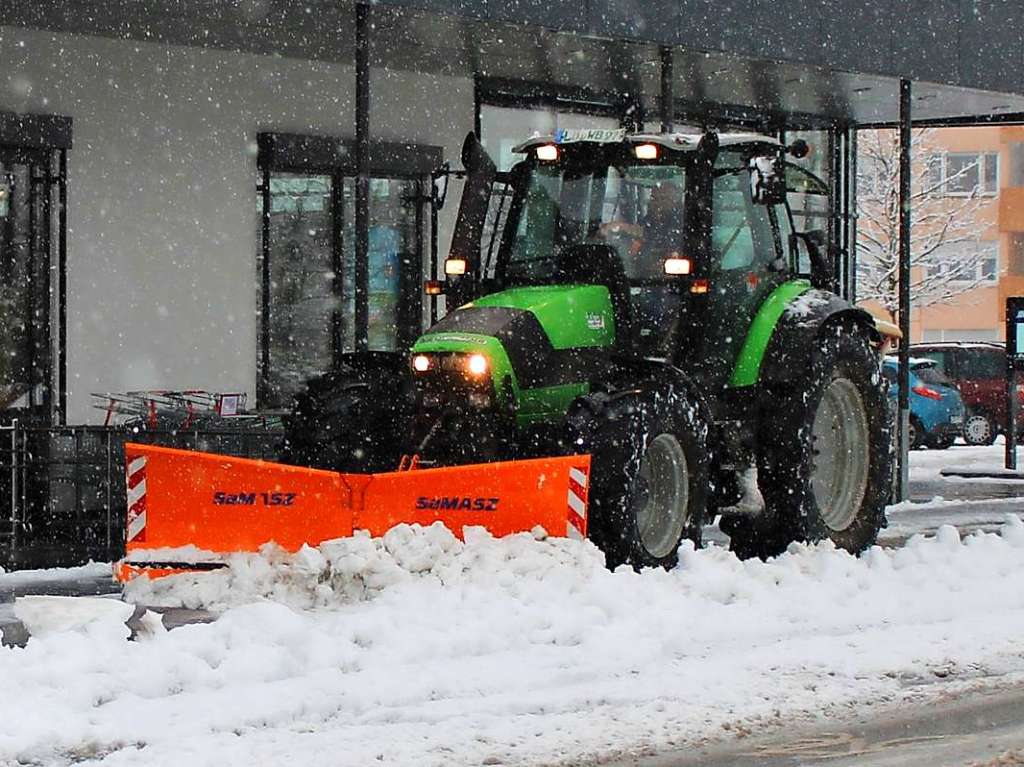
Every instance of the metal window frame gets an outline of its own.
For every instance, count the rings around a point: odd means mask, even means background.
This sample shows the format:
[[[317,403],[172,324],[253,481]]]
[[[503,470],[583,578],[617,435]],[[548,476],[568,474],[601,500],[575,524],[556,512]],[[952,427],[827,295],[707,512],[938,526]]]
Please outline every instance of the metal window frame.
[[[24,116],[0,111],[0,151],[8,161],[29,166],[29,252],[30,268],[35,270],[37,256],[47,260],[42,269],[42,295],[48,297],[40,308],[43,339],[36,336],[35,322],[28,322],[28,342],[31,354],[30,367],[33,383],[30,393],[30,414],[61,426],[67,422],[67,343],[68,183],[67,154],[72,146],[72,119],[64,116],[28,114]],[[40,377],[39,344],[45,344],[45,365]],[[44,383],[43,401],[35,402],[35,386]],[[52,317],[56,309],[56,328]],[[52,245],[56,235],[56,253]]]
[[[332,267],[336,273],[332,286],[340,307],[346,297],[343,293],[343,256],[344,206],[342,200],[344,179],[356,180],[356,303],[354,348],[358,351],[368,350],[369,316],[368,211],[370,178],[404,179],[416,185],[415,227],[420,256],[423,257],[425,220],[422,210],[424,185],[443,161],[443,148],[431,145],[368,141],[367,200],[367,219],[359,217],[359,163],[357,152],[359,141],[341,137],[284,133],[262,132],[257,135],[259,181],[257,189],[262,199],[260,263],[260,324],[256,394],[257,408],[266,406],[270,393],[270,373],[273,363],[270,350],[271,308],[270,281],[270,178],[273,172],[331,176],[332,182]],[[403,268],[400,278],[399,342],[416,337],[422,325],[422,301],[410,300],[419,297],[419,271],[414,281]],[[338,309],[331,316],[332,357],[336,366],[344,350],[342,309]],[[366,229],[366,248],[361,257],[360,228]]]

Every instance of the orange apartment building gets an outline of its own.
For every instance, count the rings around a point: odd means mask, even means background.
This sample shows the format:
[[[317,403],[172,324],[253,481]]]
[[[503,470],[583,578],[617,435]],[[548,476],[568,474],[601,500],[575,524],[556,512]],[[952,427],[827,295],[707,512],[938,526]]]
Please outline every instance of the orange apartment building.
[[[914,306],[911,318],[911,342],[956,341],[961,340],[1004,341],[1004,307],[1007,296],[1024,295],[1024,127],[983,127],[979,128],[953,128],[936,130],[929,139],[928,158],[923,160],[934,164],[934,172],[949,177],[973,165],[973,169],[964,172],[943,192],[947,197],[966,196],[973,187],[978,189],[977,203],[971,213],[976,223],[979,255],[975,287],[945,302],[922,308]]]

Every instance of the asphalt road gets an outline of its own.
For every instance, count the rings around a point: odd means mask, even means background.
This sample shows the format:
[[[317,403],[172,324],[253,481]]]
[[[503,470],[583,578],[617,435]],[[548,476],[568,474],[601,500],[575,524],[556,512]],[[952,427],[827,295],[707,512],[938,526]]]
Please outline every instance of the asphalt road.
[[[835,767],[1024,767],[1024,687],[1017,686],[979,693],[925,706],[901,706],[897,709],[871,711],[871,715],[844,722],[832,720],[804,727],[792,727],[765,737],[750,737],[724,744],[623,761],[601,763],[606,767],[781,767],[826,765]]]

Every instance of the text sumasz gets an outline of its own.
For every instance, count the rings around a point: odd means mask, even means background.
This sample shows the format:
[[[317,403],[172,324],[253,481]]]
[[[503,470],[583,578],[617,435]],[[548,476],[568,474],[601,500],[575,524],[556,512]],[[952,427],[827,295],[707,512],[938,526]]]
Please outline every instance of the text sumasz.
[[[422,496],[417,498],[415,506],[417,510],[453,510],[476,511],[497,511],[501,498],[474,497],[464,496],[438,496],[430,497]]]

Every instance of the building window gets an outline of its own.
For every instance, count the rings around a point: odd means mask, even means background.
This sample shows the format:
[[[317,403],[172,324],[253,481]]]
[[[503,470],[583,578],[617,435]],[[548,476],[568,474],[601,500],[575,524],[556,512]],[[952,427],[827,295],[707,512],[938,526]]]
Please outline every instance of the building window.
[[[941,278],[948,282],[969,283],[995,283],[998,279],[998,242],[993,241],[954,243],[941,246],[929,257],[925,268],[927,276],[932,279]]]
[[[1014,275],[1024,275],[1024,233],[1011,233],[1009,237],[1009,272]]]
[[[999,155],[995,152],[948,152],[927,157],[926,184],[933,194],[948,196],[994,196],[998,194],[999,182]]]
[[[1020,187],[1024,186],[1024,143],[1020,142],[1014,142],[1009,145],[1010,167],[1010,172],[1009,185],[1015,187]]]

